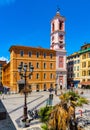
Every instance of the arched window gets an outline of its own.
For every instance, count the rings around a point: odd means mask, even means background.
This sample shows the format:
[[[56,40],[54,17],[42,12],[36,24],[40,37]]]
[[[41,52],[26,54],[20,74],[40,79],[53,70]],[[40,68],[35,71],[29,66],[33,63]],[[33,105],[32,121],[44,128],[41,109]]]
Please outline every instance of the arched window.
[[[52,31],[54,31],[55,27],[53,22],[52,25]]]
[[[63,21],[59,21],[59,30],[63,30]]]

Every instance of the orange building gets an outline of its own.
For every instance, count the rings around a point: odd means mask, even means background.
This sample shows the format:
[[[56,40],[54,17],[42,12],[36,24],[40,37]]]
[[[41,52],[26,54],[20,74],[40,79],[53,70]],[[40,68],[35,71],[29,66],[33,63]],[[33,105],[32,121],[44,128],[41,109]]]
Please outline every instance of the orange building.
[[[20,91],[24,86],[24,82],[25,84],[24,78],[20,77],[19,73],[18,72],[18,67],[21,63],[22,65],[26,63],[27,63],[28,67],[32,64],[34,67],[34,71],[32,76],[28,77],[27,78],[27,86],[33,91],[40,91],[49,89],[50,87],[53,88],[55,87],[56,68],[56,51],[54,50],[46,49],[38,47],[37,48],[24,46],[11,46],[9,50],[10,52],[10,62],[4,67],[3,72],[3,84],[4,86],[8,86],[10,89],[12,91],[16,93],[16,92],[20,92]],[[27,72],[27,76],[29,73],[30,72]]]
[[[3,67],[6,63],[6,61],[0,60],[0,87],[2,84],[2,73]]]

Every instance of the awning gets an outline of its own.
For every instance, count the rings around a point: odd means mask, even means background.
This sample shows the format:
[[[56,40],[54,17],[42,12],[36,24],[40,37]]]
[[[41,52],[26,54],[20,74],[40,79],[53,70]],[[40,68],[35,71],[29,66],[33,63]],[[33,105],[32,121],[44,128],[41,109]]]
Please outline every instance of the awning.
[[[73,80],[74,84],[78,84],[80,81],[79,80],[75,80],[74,82]]]
[[[85,82],[83,81],[79,83],[82,85],[90,85],[90,81]]]

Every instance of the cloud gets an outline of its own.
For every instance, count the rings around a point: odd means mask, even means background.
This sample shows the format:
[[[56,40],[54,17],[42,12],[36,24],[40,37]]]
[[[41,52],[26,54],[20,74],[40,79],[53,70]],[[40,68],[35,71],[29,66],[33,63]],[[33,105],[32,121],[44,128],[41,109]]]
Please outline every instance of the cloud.
[[[0,0],[0,5],[8,5],[15,2],[15,0]]]
[[[0,56],[0,60],[5,61],[8,63],[9,62],[8,58],[6,58],[2,56],[1,58]]]

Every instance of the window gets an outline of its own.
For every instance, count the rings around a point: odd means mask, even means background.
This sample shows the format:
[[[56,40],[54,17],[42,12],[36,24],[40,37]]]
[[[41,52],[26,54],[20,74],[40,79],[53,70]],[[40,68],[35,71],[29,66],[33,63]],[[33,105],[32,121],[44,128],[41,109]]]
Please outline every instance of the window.
[[[51,82],[50,87],[51,88],[53,89],[53,84]]]
[[[60,49],[63,49],[63,45],[60,45]]]
[[[29,75],[29,79],[32,79],[32,75]]]
[[[44,73],[44,79],[46,79],[46,73]]]
[[[77,71],[79,71],[79,66],[77,66]]]
[[[83,71],[82,74],[82,76],[86,76],[86,71]]]
[[[77,60],[77,63],[80,63],[80,60]]]
[[[39,52],[36,52],[36,56],[38,59],[39,55]]]
[[[63,35],[59,35],[59,39],[62,40],[63,40]]]
[[[86,67],[86,62],[82,62],[82,68]]]
[[[90,53],[88,53],[88,58],[90,58]]]
[[[50,64],[50,69],[54,68],[53,67],[53,64],[51,62]]]
[[[32,86],[30,84],[29,87],[30,91],[32,91]]]
[[[53,78],[53,74],[51,72],[50,77],[51,80]]]
[[[47,88],[46,87],[46,84],[44,84],[44,92]]]
[[[74,64],[76,64],[76,60],[75,59]]]
[[[76,71],[76,66],[74,66],[74,71]]]
[[[82,79],[83,82],[85,82],[85,79]]]
[[[52,60],[52,56],[53,56],[51,52],[50,57]]]
[[[79,77],[79,73],[77,73],[77,77]]]
[[[46,53],[44,53],[44,58],[46,58]]]
[[[55,27],[53,22],[52,25],[52,31],[54,31]]]
[[[90,61],[88,61],[88,67],[90,67]]]
[[[39,73],[36,74],[36,79],[39,79]]]
[[[36,68],[39,68],[39,63],[37,61]]]
[[[88,70],[88,76],[90,76],[90,70]]]
[[[31,66],[31,62],[29,62],[29,69]]]
[[[39,91],[40,87],[38,83],[36,86],[36,91]]]
[[[59,41],[60,44],[63,44],[63,41]]]
[[[59,21],[59,30],[62,30],[63,28],[63,21]]]
[[[82,59],[85,59],[86,58],[86,54],[83,54],[82,57]]]
[[[20,57],[21,55],[23,58],[24,53],[21,49],[20,53]]]
[[[44,63],[44,69],[46,69],[46,63]]]
[[[28,53],[29,57],[33,56],[32,55],[32,52],[30,50]]]
[[[54,36],[52,36],[52,42],[54,40]]]
[[[74,79],[76,76],[74,72],[73,77]]]
[[[63,56],[59,56],[59,67],[62,68],[63,68]]]

